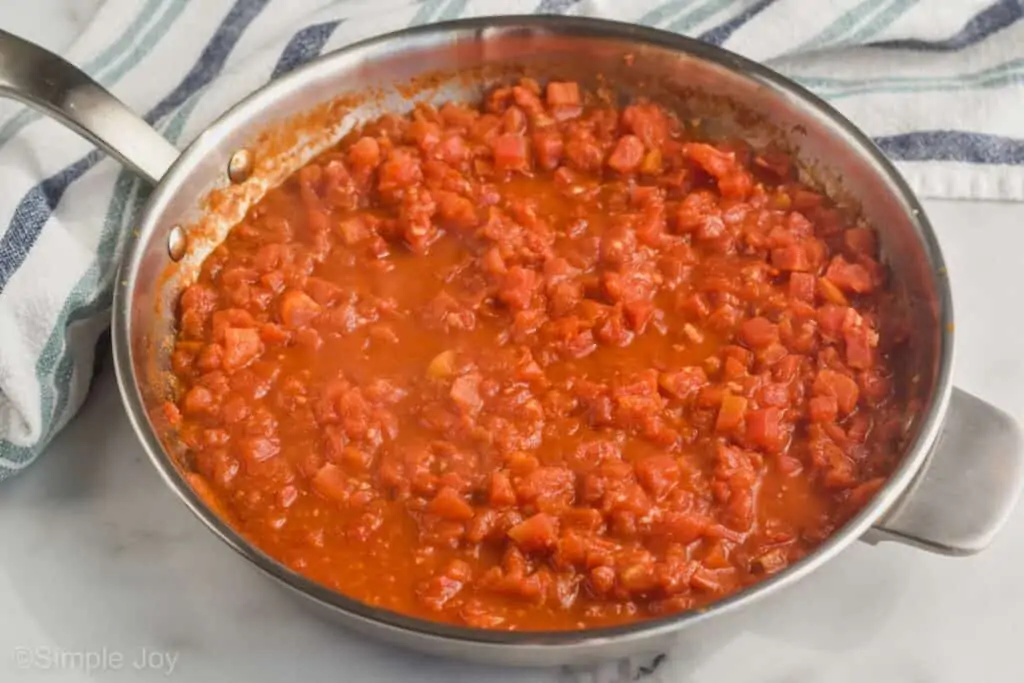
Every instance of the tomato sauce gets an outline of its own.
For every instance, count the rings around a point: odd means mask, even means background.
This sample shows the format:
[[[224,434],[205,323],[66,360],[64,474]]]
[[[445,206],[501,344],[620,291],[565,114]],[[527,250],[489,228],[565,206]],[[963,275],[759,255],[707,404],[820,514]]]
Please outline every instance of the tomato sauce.
[[[788,156],[731,140],[701,141],[656,104],[638,101],[621,108],[567,82],[524,81],[491,91],[478,108],[451,103],[370,122],[270,192],[208,257],[197,280],[180,296],[173,364],[180,391],[168,409],[193,482],[226,519],[257,546],[290,568],[365,603],[432,620],[496,629],[571,629],[622,623],[700,607],[782,570],[812,550],[871,497],[898,461],[903,410],[893,398],[893,351],[903,340],[882,338],[887,281],[874,230],[798,180]]]

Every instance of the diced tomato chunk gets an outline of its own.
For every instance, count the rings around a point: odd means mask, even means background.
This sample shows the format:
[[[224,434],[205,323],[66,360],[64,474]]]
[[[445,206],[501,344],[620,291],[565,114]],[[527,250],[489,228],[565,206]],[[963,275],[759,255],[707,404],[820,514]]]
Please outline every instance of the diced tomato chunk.
[[[510,480],[508,476],[505,472],[498,470],[491,475],[489,495],[489,500],[491,504],[497,507],[512,506],[516,501],[516,496]]]
[[[352,246],[361,241],[367,239],[371,236],[371,231],[365,221],[357,217],[343,219],[335,225],[335,231],[346,245]]]
[[[544,104],[541,102],[539,86],[536,88],[523,85],[517,85],[512,88],[513,100],[519,109],[532,117],[538,117],[544,115]]]
[[[822,299],[831,304],[844,307],[849,305],[849,301],[837,285],[833,282],[825,277],[817,278],[817,290],[820,294]]]
[[[232,371],[245,367],[257,358],[263,351],[263,344],[258,331],[252,328],[228,328],[224,333],[224,350],[222,363],[225,370]]]
[[[505,171],[519,171],[526,170],[529,164],[528,147],[527,139],[521,134],[515,132],[498,136],[493,143],[494,162],[497,169]]]
[[[688,544],[704,536],[708,531],[711,524],[710,520],[703,516],[692,513],[677,511],[671,511],[663,515],[657,527],[657,531],[671,541],[683,544]]]
[[[439,157],[444,161],[449,164],[457,166],[466,160],[471,154],[466,142],[464,138],[460,135],[449,135],[441,140],[436,150]]]
[[[624,127],[641,139],[645,145],[651,148],[658,148],[669,135],[669,124],[667,116],[662,109],[654,105],[646,103],[627,105],[621,116]]]
[[[811,270],[811,262],[805,249],[802,244],[796,244],[789,246],[771,250],[771,260],[773,265],[781,270],[788,271],[807,271]]]
[[[557,543],[558,523],[556,518],[546,513],[538,513],[509,529],[508,535],[517,546],[526,552],[533,552],[551,549]]]
[[[200,414],[212,411],[215,407],[215,399],[211,391],[205,387],[196,385],[190,388],[184,397],[182,403],[183,411],[187,414]]]
[[[548,83],[546,90],[546,98],[548,106],[559,106],[568,105],[572,106],[579,105],[581,101],[579,87],[576,82],[560,82],[552,81]]]
[[[785,435],[782,429],[781,422],[782,413],[776,406],[763,409],[748,411],[746,415],[746,423],[747,437],[755,444],[769,452],[779,452],[783,446]]]
[[[813,274],[801,272],[793,272],[790,274],[789,287],[789,296],[794,299],[810,303],[814,302],[817,281]]]
[[[481,381],[481,376],[475,373],[471,373],[457,378],[454,382],[450,391],[450,395],[454,403],[463,411],[468,414],[475,414],[479,412],[483,406],[483,400],[480,394],[479,389]]]
[[[763,317],[758,316],[747,320],[742,323],[739,331],[740,337],[744,344],[752,348],[757,349],[763,348],[779,340],[779,335],[778,326]]]
[[[280,314],[282,322],[288,327],[295,329],[308,326],[310,322],[320,315],[322,307],[307,294],[297,290],[291,290],[282,294],[280,302]]]
[[[503,130],[507,133],[523,133],[526,128],[526,115],[521,107],[513,105],[509,107],[502,116],[503,124]]]
[[[834,340],[839,340],[847,314],[848,307],[831,304],[826,304],[817,310],[816,318],[822,334],[827,337]]]
[[[761,405],[773,407],[786,407],[790,402],[790,390],[787,384],[779,382],[774,382],[763,385],[759,393],[759,401]]]
[[[687,195],[680,204],[676,218],[677,229],[681,232],[690,232],[703,226],[709,217],[714,217],[720,220],[720,209],[717,198],[709,192],[703,191],[697,191]]]
[[[378,186],[381,192],[391,192],[408,188],[421,180],[422,174],[419,159],[412,152],[402,149],[393,150],[387,160],[381,165],[378,175]]]
[[[740,427],[743,423],[747,405],[747,399],[741,396],[737,396],[732,394],[726,394],[723,398],[716,422],[715,427],[717,431],[722,432],[734,430]]]
[[[440,125],[434,122],[420,119],[412,122],[408,129],[407,134],[410,141],[414,143],[423,151],[428,151],[434,148],[440,142],[441,134]]]
[[[564,142],[561,133],[552,129],[543,129],[534,132],[532,138],[535,157],[539,166],[547,170],[552,170],[558,167],[561,161],[564,149]]]
[[[514,310],[521,310],[528,307],[539,284],[536,271],[519,266],[512,266],[505,275],[498,293],[498,298]]]
[[[862,323],[858,326],[844,329],[845,352],[848,366],[857,369],[868,369],[874,365],[874,355],[873,348],[877,343],[877,334]]]
[[[719,179],[718,184],[719,190],[724,198],[737,199],[743,199],[747,198],[753,188],[754,182],[751,174],[743,170],[737,170]]]
[[[664,495],[680,478],[680,467],[673,456],[666,454],[658,454],[645,457],[636,462],[635,467],[638,480],[648,492],[657,497]]]
[[[612,169],[620,173],[633,173],[639,168],[644,156],[644,146],[641,140],[633,135],[625,135],[619,139],[606,163]]]
[[[427,507],[428,512],[443,518],[461,521],[466,521],[473,518],[474,514],[473,509],[454,488],[446,486],[439,491]]]
[[[877,236],[874,230],[865,227],[847,229],[843,235],[844,244],[849,251],[856,255],[861,255],[873,258],[877,255],[878,249]]]
[[[704,369],[699,366],[683,367],[676,371],[663,372],[659,376],[659,386],[670,395],[683,399],[693,396],[699,389],[708,384],[708,378]]]
[[[342,469],[331,463],[327,463],[320,468],[315,475],[312,482],[314,489],[324,497],[337,502],[347,502],[349,495],[347,478]]]
[[[818,422],[829,423],[836,421],[838,413],[838,404],[836,396],[830,395],[820,395],[810,398],[808,405],[809,417],[814,422]]]
[[[447,226],[461,230],[468,230],[476,227],[480,221],[478,217],[475,205],[468,199],[453,193],[441,192],[437,194],[437,212],[439,217]]]
[[[576,478],[575,474],[567,468],[550,466],[542,466],[532,470],[517,482],[516,490],[520,499],[526,502],[560,502],[565,505],[570,504],[574,497]]]
[[[859,396],[859,388],[855,380],[848,376],[833,370],[821,369],[814,380],[813,390],[816,395],[834,397],[838,408],[844,414],[851,412],[856,406]]]
[[[358,170],[364,172],[372,170],[380,163],[381,155],[380,146],[377,140],[371,137],[362,137],[350,147],[348,155],[350,163],[354,170]]]
[[[874,288],[871,273],[862,265],[848,262],[840,255],[833,258],[825,274],[825,278],[843,290],[860,294],[871,292]]]
[[[685,143],[682,148],[683,154],[697,163],[709,174],[715,178],[720,180],[732,174],[736,166],[735,154],[728,152],[724,152],[709,144],[703,143]]]

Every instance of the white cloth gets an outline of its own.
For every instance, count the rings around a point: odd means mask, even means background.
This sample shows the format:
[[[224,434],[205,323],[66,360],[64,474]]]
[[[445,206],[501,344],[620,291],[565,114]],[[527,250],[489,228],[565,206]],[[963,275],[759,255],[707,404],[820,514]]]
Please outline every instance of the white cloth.
[[[517,13],[568,13],[633,21],[696,36],[768,64],[830,100],[877,141],[922,196],[1024,200],[1024,28],[1021,0],[620,0],[203,0],[107,0],[66,55],[153,123],[173,144],[184,145],[227,107],[268,80],[317,55],[362,38],[411,25],[466,16]],[[27,466],[81,406],[90,383],[95,343],[107,324],[113,281],[123,238],[145,196],[140,182],[74,134],[35,113],[8,104],[0,109],[0,338],[0,479]]]

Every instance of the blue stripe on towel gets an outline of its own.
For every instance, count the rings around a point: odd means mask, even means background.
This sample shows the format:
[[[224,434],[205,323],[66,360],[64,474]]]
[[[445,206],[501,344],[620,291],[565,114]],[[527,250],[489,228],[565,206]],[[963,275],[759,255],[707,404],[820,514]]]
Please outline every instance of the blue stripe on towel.
[[[410,22],[409,26],[412,26],[429,23],[433,18],[435,12],[444,4],[445,0],[422,0],[422,3]]]
[[[651,10],[640,17],[636,22],[649,26],[657,26],[663,21],[679,13],[689,2],[689,0],[672,0]]]
[[[901,16],[917,4],[920,0],[897,0],[872,17],[867,23],[843,38],[840,44],[845,45],[853,45],[865,42],[887,28]]]
[[[537,14],[564,14],[573,6],[579,2],[579,0],[542,0],[533,12]]]
[[[980,164],[1024,165],[1024,140],[995,135],[951,130],[936,130],[915,132],[875,138],[875,142],[888,157],[897,161],[950,161]]]
[[[889,4],[887,0],[863,0],[858,5],[845,12],[822,29],[812,38],[787,51],[791,53],[814,50],[825,48],[838,44],[842,44],[842,39],[857,28],[880,8]]]
[[[870,47],[940,52],[952,52],[971,46],[1008,27],[1024,17],[1024,4],[1019,0],[999,0],[970,19],[958,33],[946,39],[933,41],[917,40],[893,40],[868,43]]]
[[[15,209],[8,229],[0,240],[0,292],[2,292],[7,282],[26,259],[42,228],[68,186],[96,164],[104,156],[97,150],[93,150],[87,155],[36,185],[28,192]]]
[[[788,74],[793,78],[818,93],[829,97],[835,90],[845,92],[855,88],[864,88],[870,90],[902,86],[926,86],[950,90],[955,90],[992,79],[1021,71],[1024,67],[1024,56],[1005,62],[989,66],[979,71],[962,73],[946,76],[897,76],[854,79]]]
[[[773,4],[775,0],[761,0],[736,16],[714,28],[707,31],[700,35],[698,39],[717,45],[721,45],[732,36],[734,32],[753,19],[768,7]]]
[[[271,81],[291,71],[319,54],[331,36],[340,24],[342,20],[335,20],[309,26],[296,33],[287,44],[272,72]]]
[[[461,17],[468,4],[468,0],[451,0],[451,2],[446,6],[438,17],[438,21],[445,21]]]
[[[686,34],[727,7],[733,0],[708,0],[708,1],[689,12],[673,20],[667,27],[668,30]]]

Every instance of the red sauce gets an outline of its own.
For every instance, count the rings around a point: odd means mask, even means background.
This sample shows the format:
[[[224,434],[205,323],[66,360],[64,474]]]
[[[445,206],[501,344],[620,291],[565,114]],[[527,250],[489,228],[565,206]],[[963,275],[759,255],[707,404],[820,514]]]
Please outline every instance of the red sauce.
[[[902,408],[892,400],[891,340],[878,341],[887,282],[873,231],[797,180],[786,155],[752,150],[739,141],[699,142],[659,106],[638,101],[622,109],[580,93],[575,83],[523,83],[491,92],[479,109],[450,104],[371,122],[272,191],[208,258],[197,281],[181,295],[173,366],[182,391],[168,407],[197,487],[253,543],[292,569],[361,601],[427,619],[500,629],[568,629],[628,622],[705,605],[779,571],[808,553],[872,496],[898,459]]]

